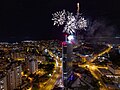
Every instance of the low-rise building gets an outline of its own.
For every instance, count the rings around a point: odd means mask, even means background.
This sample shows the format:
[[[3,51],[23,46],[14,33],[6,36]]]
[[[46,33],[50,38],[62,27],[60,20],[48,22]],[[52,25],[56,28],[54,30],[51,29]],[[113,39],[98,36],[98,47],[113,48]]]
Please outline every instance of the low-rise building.
[[[116,75],[120,75],[120,67],[112,65],[108,65],[108,69],[109,69],[111,73],[112,71],[112,74]]]

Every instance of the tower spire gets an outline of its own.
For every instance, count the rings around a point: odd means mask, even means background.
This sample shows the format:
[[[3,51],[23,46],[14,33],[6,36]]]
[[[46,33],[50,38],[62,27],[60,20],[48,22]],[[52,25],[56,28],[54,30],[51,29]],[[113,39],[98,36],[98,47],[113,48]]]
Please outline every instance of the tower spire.
[[[79,13],[80,7],[79,8],[79,3],[77,3],[77,13]]]

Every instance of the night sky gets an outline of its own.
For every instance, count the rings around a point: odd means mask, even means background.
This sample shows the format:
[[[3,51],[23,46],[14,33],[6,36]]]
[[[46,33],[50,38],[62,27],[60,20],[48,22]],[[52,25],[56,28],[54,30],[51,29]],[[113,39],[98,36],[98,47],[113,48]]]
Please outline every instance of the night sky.
[[[37,40],[46,39],[44,40],[53,39],[58,39],[62,40],[63,39],[63,35],[62,31],[63,27],[61,26],[62,27],[53,26],[53,21],[51,20],[52,16],[52,13],[65,9],[71,12],[76,13],[76,3],[79,2],[80,4],[80,12],[82,12],[83,16],[88,19],[90,20],[95,19],[100,17],[104,18],[108,20],[119,28],[120,24],[120,4],[118,1],[120,0],[3,0],[0,4],[0,41],[12,41],[25,40],[30,39]]]

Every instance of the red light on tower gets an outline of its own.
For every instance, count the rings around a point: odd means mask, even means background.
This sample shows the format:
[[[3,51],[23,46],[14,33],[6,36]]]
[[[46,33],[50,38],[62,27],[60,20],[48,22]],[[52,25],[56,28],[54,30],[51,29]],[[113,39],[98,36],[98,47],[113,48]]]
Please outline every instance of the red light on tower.
[[[68,33],[64,33],[64,36],[68,36],[69,34]]]
[[[66,33],[64,34],[65,38],[66,43],[67,41],[68,34]]]
[[[62,46],[66,46],[68,44],[65,42],[66,41],[62,42]]]

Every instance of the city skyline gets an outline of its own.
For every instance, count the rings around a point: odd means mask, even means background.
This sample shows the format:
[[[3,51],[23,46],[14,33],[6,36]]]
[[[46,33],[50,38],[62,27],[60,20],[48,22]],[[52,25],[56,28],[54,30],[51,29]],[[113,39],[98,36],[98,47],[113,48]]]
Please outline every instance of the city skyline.
[[[101,90],[111,90],[110,88],[118,90],[120,89],[120,58],[120,44],[113,44],[101,42],[94,44],[86,42],[75,45],[74,45],[69,42],[67,42],[61,46],[61,41],[57,40],[43,40],[39,41],[23,41],[19,43],[5,43],[0,42],[0,64],[1,68],[0,75],[0,89],[9,90],[17,89],[22,90],[20,89],[31,90],[59,90],[59,88],[70,88],[70,90],[74,88],[76,88],[86,90],[90,89]]]
[[[80,90],[78,89],[85,90],[120,90],[120,28],[120,15],[119,2],[111,0],[10,0],[5,0],[1,3],[0,32],[0,90],[64,90],[74,90],[72,89]]]

